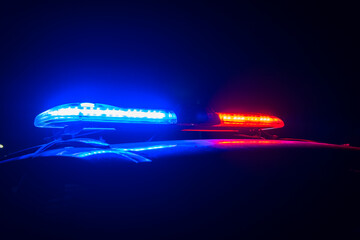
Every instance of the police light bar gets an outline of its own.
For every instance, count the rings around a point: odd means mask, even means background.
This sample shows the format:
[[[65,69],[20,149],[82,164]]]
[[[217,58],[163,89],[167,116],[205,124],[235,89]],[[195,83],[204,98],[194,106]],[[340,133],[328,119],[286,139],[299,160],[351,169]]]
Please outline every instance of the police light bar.
[[[260,114],[248,114],[228,113],[217,113],[221,122],[219,126],[239,127],[258,128],[281,128],[284,126],[284,122],[279,118],[278,117]]]
[[[58,106],[50,109],[38,115],[35,119],[34,124],[36,127],[47,128],[63,128],[72,124],[81,123],[104,123],[123,123],[146,124],[174,124],[178,121],[175,113],[171,111],[146,109],[131,109],[123,108],[97,103],[71,103]]]

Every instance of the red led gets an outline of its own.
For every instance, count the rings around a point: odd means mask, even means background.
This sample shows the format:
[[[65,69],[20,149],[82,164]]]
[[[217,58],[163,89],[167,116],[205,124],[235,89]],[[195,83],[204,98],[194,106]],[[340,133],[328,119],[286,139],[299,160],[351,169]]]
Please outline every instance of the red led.
[[[259,114],[247,114],[227,113],[217,113],[219,117],[221,122],[220,126],[234,126],[243,127],[264,128],[280,128],[284,126],[284,123],[280,118],[272,116]]]

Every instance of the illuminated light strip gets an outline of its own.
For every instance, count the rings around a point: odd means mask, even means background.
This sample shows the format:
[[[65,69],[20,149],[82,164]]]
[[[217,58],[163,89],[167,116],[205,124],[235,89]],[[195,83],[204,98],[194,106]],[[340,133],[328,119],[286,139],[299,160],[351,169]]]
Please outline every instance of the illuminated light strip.
[[[171,111],[146,109],[125,109],[103,104],[85,103],[72,103],[58,106],[50,109],[38,115],[35,119],[34,123],[36,127],[59,128],[63,128],[73,122],[111,123],[130,123],[153,124],[174,124],[178,121],[175,113]]]
[[[244,127],[265,128],[280,128],[284,126],[284,123],[280,118],[272,116],[267,115],[255,114],[246,114],[226,113],[217,113],[221,122],[220,126],[233,126]]]

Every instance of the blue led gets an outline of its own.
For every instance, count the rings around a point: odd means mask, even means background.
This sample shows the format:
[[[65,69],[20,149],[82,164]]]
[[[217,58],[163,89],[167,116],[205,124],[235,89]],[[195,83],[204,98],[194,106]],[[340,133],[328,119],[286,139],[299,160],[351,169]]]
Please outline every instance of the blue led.
[[[174,124],[178,121],[175,113],[171,111],[163,110],[139,109],[128,109],[97,103],[71,103],[58,106],[50,109],[38,115],[35,119],[34,123],[36,127],[51,128],[62,128],[76,122],[107,123],[129,123],[152,124]]]

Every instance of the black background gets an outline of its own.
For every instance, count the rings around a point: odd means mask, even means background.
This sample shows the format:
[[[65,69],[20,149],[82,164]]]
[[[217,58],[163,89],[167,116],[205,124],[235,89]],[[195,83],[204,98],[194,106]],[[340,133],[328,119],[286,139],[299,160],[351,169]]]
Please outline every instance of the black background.
[[[356,7],[343,1],[337,4],[314,2],[268,2],[234,3],[219,1],[197,2],[119,1],[46,2],[24,1],[12,1],[0,6],[0,78],[1,82],[0,107],[1,116],[0,133],[0,143],[4,145],[3,153],[42,143],[44,136],[50,135],[47,130],[37,129],[33,126],[33,120],[38,113],[60,104],[85,101],[128,107],[175,108],[180,104],[199,104],[221,111],[262,112],[277,115],[285,121],[285,127],[276,132],[283,137],[304,138],[327,142],[359,144],[358,110],[359,100],[356,84],[358,79],[358,41],[355,37],[358,30]]]

